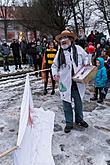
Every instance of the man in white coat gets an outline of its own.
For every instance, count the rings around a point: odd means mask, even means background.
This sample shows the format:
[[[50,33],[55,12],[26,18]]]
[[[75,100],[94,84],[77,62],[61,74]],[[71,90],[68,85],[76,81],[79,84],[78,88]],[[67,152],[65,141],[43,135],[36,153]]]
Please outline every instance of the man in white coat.
[[[65,133],[69,133],[73,127],[73,117],[72,100],[73,97],[74,101],[74,105],[75,117],[75,121],[76,125],[79,125],[86,128],[88,127],[88,125],[83,119],[83,114],[82,99],[84,95],[85,91],[85,84],[79,83],[74,82],[72,78],[76,72],[77,73],[83,66],[88,64],[88,55],[84,50],[84,49],[79,46],[74,44],[74,42],[77,38],[77,37],[76,33],[72,32],[71,32],[68,30],[63,30],[61,34],[57,35],[55,39],[59,44],[60,46],[54,60],[54,62],[52,66],[52,72],[54,79],[54,80],[59,81],[59,86],[62,102],[63,100],[63,108],[65,116],[66,125],[64,131]]]

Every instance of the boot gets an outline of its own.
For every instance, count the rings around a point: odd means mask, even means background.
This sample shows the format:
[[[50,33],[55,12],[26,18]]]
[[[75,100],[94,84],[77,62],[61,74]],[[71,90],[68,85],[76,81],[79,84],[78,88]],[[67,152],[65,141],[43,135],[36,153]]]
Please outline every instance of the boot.
[[[47,93],[47,82],[44,82],[44,95],[48,94]]]
[[[71,132],[71,129],[73,129],[73,126],[67,126],[64,128],[64,132],[67,133]]]
[[[103,103],[103,99],[100,99],[96,102],[99,103]]]
[[[54,95],[55,93],[54,89],[53,91],[52,89],[51,95]]]
[[[16,66],[15,69],[16,70],[19,68]]]
[[[83,126],[81,127],[87,128],[89,125],[83,120],[80,122],[76,122],[76,125]]]
[[[46,88],[44,91],[44,95],[46,95],[48,93]]]

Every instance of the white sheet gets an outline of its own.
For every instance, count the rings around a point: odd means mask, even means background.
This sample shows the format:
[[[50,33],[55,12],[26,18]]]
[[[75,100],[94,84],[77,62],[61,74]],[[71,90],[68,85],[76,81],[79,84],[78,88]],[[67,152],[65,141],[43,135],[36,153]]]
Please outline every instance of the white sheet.
[[[18,137],[17,144],[18,148],[14,153],[14,165],[55,165],[54,162],[52,155],[51,148],[52,137],[53,133],[54,123],[54,116],[55,116],[54,112],[48,111],[44,111],[43,107],[35,109],[33,107],[33,103],[31,91],[29,81],[29,75],[27,75],[26,80],[25,86],[22,103],[21,106],[21,110],[19,126]],[[30,121],[34,121],[32,122],[30,124]],[[33,116],[32,114],[33,112]]]
[[[34,113],[35,111],[36,113],[33,119],[34,122],[32,127],[29,125],[27,126],[25,134],[20,147],[14,154],[14,165],[55,165],[52,155],[51,148],[52,139],[54,124],[54,118],[55,114],[53,112],[49,111],[44,111],[43,108],[38,108],[40,109],[34,109]]]

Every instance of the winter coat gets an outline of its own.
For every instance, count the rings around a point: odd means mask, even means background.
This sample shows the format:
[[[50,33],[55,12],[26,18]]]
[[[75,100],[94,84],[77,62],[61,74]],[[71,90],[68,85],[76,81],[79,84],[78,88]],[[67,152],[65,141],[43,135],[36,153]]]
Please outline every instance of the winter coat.
[[[40,56],[42,56],[43,53],[42,46],[40,45],[36,47],[36,54]]]
[[[11,43],[10,47],[12,48],[13,56],[20,56],[20,44],[18,42],[15,42]]]
[[[94,43],[95,35],[94,34],[90,34],[87,39],[88,43],[90,42]]]
[[[26,41],[22,41],[20,44],[21,52],[25,54],[27,53],[27,42]]]
[[[64,50],[64,54],[66,62],[66,66],[64,63],[59,69],[58,64],[59,49],[54,59],[54,64],[53,62],[51,69],[52,67],[52,73],[54,77],[54,75],[58,75],[60,76],[59,85],[59,87],[62,101],[63,100],[71,103],[72,102],[71,95],[72,79],[72,66],[74,69],[74,74],[78,72],[82,67],[83,65],[88,63],[88,55],[84,50],[84,49],[77,45],[75,45],[77,51],[78,57],[78,67],[76,64],[74,60],[73,59],[73,50],[71,46],[71,51],[69,52],[68,50]],[[85,84],[81,83],[77,83],[77,85],[81,98],[83,98],[85,91]]]
[[[10,53],[10,48],[7,44],[3,44],[1,47],[1,52],[3,56],[4,57],[8,56]]]
[[[107,82],[107,73],[106,69],[104,65],[104,59],[100,57],[95,60],[98,60],[100,63],[100,67],[99,65],[98,69],[95,79],[95,86],[98,87],[105,87]]]
[[[28,43],[27,47],[27,51],[28,55],[36,56],[36,44],[37,43],[32,42]]]

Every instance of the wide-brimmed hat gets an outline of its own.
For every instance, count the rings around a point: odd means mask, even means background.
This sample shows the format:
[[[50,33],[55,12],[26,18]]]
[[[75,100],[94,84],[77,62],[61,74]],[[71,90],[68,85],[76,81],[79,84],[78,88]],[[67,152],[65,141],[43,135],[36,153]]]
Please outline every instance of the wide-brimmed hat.
[[[72,32],[68,30],[65,30],[60,33],[62,34],[57,35],[55,38],[55,39],[58,43],[60,39],[61,38],[65,36],[67,36],[73,38],[75,41],[77,38],[77,36],[75,32]]]

